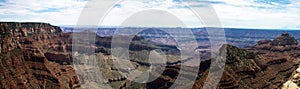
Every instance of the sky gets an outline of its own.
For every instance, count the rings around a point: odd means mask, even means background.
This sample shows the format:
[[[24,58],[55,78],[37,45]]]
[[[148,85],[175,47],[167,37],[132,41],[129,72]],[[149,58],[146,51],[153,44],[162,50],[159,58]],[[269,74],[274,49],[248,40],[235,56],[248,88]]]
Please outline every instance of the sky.
[[[278,29],[300,29],[300,0],[207,0],[213,7],[221,23],[222,27],[227,28],[255,28]],[[76,25],[78,21],[79,16],[81,15],[82,11],[89,7],[87,3],[92,0],[0,0],[0,21],[2,22],[6,21],[23,22],[44,22],[49,23],[60,26],[65,25]],[[205,0],[187,0],[192,6],[186,6],[181,3],[180,4],[180,0],[124,0],[116,4],[110,11],[107,15],[102,24],[106,26],[119,26],[125,21],[129,18],[135,15],[139,12],[156,9],[166,11],[178,18],[188,27],[206,27],[202,23],[201,19],[198,19],[196,14],[191,11],[191,8],[207,8],[207,6],[202,3]],[[160,11],[150,11],[152,15],[143,14],[139,14],[140,16],[145,18],[153,16],[159,16],[163,13]],[[128,24],[128,26],[145,26],[150,24],[142,25],[143,19],[136,24]],[[176,26],[171,24],[166,23],[161,25],[161,27]],[[162,17],[160,18],[167,21],[163,22],[171,22],[175,19],[168,19]],[[88,10],[93,12],[97,10],[97,8],[93,8],[93,10]],[[97,25],[95,24],[88,24],[88,23],[84,25]]]

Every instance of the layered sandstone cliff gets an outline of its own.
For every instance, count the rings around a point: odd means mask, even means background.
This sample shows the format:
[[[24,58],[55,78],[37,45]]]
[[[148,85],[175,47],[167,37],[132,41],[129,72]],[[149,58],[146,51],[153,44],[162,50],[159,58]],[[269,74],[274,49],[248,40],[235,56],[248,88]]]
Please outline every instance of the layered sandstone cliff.
[[[16,88],[23,88],[27,89],[34,88],[63,89],[74,88],[83,88],[81,85],[88,81],[78,78],[82,75],[77,75],[73,65],[72,55],[72,46],[76,46],[76,48],[84,50],[95,50],[95,55],[99,56],[99,69],[106,74],[105,75],[104,82],[114,87],[115,88],[130,87],[135,83],[128,81],[126,76],[121,76],[118,72],[114,67],[112,61],[117,59],[112,59],[110,50],[112,37],[102,37],[96,36],[95,41],[95,46],[90,46],[82,45],[78,44],[72,45],[72,33],[63,33],[59,27],[44,23],[28,23],[6,22],[1,22],[0,25],[1,34],[0,53],[1,53],[0,58],[1,58],[0,63],[1,68],[0,69],[0,87],[5,89]],[[159,46],[147,41],[141,37],[134,36],[133,41],[128,48],[131,50],[130,54],[134,56],[137,55],[146,55],[151,50],[159,48],[164,51],[173,50],[178,51],[177,47],[167,46]],[[134,69],[143,69],[147,68],[147,63],[143,60],[138,60],[132,59],[131,62],[138,66]],[[93,54],[89,54],[77,52],[73,53],[79,53],[78,56],[83,57],[82,62],[86,57],[88,61]],[[77,34],[95,34],[88,32],[83,32]],[[118,42],[117,44],[124,44],[123,40]],[[169,62],[172,64],[177,64],[176,59],[175,62]],[[125,36],[121,38],[129,38]]]
[[[78,80],[76,76],[75,72],[70,64],[71,61],[70,56],[66,50],[69,38],[64,37],[64,33],[63,35],[60,28],[49,24],[43,23],[27,23],[5,22],[0,22],[1,38],[0,49],[1,56],[0,63],[1,66],[0,71],[0,76],[1,80],[0,87],[5,89],[18,88],[23,88],[27,89],[34,88],[59,88],[63,89],[68,88],[73,88],[77,87]]]
[[[224,45],[220,52],[226,53],[226,66],[221,80],[219,84],[218,88],[223,89],[232,89],[236,88],[241,89],[276,89],[281,88],[286,81],[289,80],[291,75],[296,73],[293,72],[298,66],[299,51],[299,47],[295,38],[290,36],[286,32],[274,40],[262,40],[258,42],[255,46],[244,49],[241,49],[234,46],[228,45]],[[205,80],[206,80],[206,76],[208,72],[204,72],[199,74],[205,76],[205,77],[201,77],[198,81],[194,86],[194,88],[198,88],[203,86]],[[209,70],[204,70],[207,71]]]

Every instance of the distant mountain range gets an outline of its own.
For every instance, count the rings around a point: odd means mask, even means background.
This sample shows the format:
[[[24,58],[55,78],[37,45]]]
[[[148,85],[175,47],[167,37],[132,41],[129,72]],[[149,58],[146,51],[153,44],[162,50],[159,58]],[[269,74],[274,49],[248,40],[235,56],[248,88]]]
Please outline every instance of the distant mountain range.
[[[267,39],[271,40],[285,32],[287,32],[291,34],[289,35],[295,36],[296,40],[300,42],[300,30],[293,30],[273,29],[256,29],[238,28],[224,28],[226,38],[228,43],[236,46],[244,48],[245,47],[254,45],[258,41],[262,39]],[[103,37],[108,36],[112,36],[116,30],[129,29],[146,29],[142,32],[139,32],[139,35],[143,36],[152,40],[153,41],[163,43],[169,43],[174,45],[174,42],[168,42],[160,40],[161,38],[165,38],[167,34],[166,32],[159,30],[162,29],[167,29],[165,28],[144,28],[124,27],[118,27],[120,28],[112,27],[103,27],[99,28],[93,27],[79,27],[75,29],[74,27],[68,27],[64,26],[66,27],[61,27],[64,33],[65,32],[79,32],[84,30],[88,30],[92,29],[96,31],[98,35]],[[209,40],[208,37],[209,35],[206,30],[206,28],[175,28],[173,29],[191,30],[196,38],[198,42],[204,42],[206,45]],[[170,39],[166,41],[173,40],[171,39]],[[168,28],[171,29],[173,28]],[[148,30],[151,29],[153,30]],[[182,36],[184,35],[183,33]]]

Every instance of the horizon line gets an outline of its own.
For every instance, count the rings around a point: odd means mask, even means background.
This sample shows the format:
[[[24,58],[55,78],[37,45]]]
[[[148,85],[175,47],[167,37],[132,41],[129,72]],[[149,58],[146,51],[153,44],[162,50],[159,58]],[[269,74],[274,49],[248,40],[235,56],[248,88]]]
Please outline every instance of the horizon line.
[[[90,28],[88,27],[93,28],[185,28],[190,29],[205,28],[214,28],[229,29],[233,29],[248,30],[292,30],[290,31],[295,30],[300,30],[300,28],[263,28],[247,27],[225,27],[227,26],[221,27],[210,27],[206,26],[208,27],[203,26],[195,27],[154,27],[154,26],[152,27],[148,26],[150,27],[143,26],[145,27],[139,26],[109,26],[93,25],[58,25],[61,27],[71,27],[76,28],[74,27],[83,28]]]
[[[83,27],[87,27],[96,28],[94,27],[101,28],[189,28],[191,29],[196,28],[194,29],[201,28],[218,28],[229,29],[233,29],[250,30],[292,30],[290,31],[295,30],[300,30],[300,28],[279,28],[263,27],[248,27],[228,26],[216,27],[200,26],[196,27],[196,26],[178,27],[172,27],[160,26],[162,27],[154,26],[151,27],[150,25],[149,27],[145,26],[118,26],[110,25],[112,26],[104,25],[100,26],[102,25],[59,25],[46,22],[42,22],[34,21],[30,22],[26,21],[22,22],[24,21],[0,21],[0,23],[40,23],[49,24],[54,26],[67,27],[76,27],[76,26],[81,28]]]

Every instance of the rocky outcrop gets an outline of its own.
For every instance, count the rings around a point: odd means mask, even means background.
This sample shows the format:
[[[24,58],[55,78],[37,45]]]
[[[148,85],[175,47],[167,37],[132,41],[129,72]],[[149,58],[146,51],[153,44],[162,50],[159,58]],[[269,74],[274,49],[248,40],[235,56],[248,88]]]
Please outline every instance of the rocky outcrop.
[[[272,78],[271,77],[271,75],[267,76],[266,74],[265,78],[269,77],[272,79],[270,81],[269,79],[270,85],[274,85],[278,88],[280,88],[283,84],[286,80],[287,81],[295,69],[297,68],[299,55],[300,51],[298,50],[299,48],[298,43],[295,39],[295,38],[291,36],[287,33],[283,33],[283,34],[272,41],[268,40],[269,41],[259,41],[258,44],[252,47],[248,48],[248,50],[259,54],[265,58],[266,63],[268,66],[269,67],[265,70],[272,74],[276,74],[276,77]]]
[[[283,33],[282,35],[278,37],[270,43],[272,44],[270,45],[275,46],[283,46],[294,45],[298,45],[298,43],[296,39],[288,34],[289,33]]]
[[[30,88],[65,88],[63,89],[73,88],[79,83],[72,65],[70,65],[71,60],[68,54],[66,47],[70,42],[70,38],[65,38],[65,34],[61,33],[61,29],[59,27],[44,23],[28,23],[6,22],[1,22],[0,25],[1,35],[0,42],[0,67],[0,82],[1,80],[0,86],[2,89],[21,88],[29,89]],[[61,65],[61,63],[66,64],[66,65]],[[52,58],[56,56],[58,58]],[[62,61],[57,61],[61,59]],[[63,60],[66,60],[66,63]]]
[[[276,42],[283,43],[281,39],[285,37],[293,39],[285,33],[283,36],[279,37],[273,41],[271,40],[263,40],[259,41],[256,45],[245,49],[241,49],[234,46],[228,45],[224,45],[221,49],[221,53],[226,53],[226,66],[222,77],[219,83],[218,88],[223,89],[231,89],[235,88],[242,89],[264,89],[262,88],[272,89],[281,88],[286,81],[289,80],[289,76],[296,73],[292,72],[297,68],[298,64],[298,60],[297,60],[300,56],[298,56],[300,52],[298,50],[299,48],[294,39],[286,42],[288,43],[284,45],[271,45]],[[203,84],[207,77],[208,69],[198,75],[203,77],[200,77],[197,82],[194,86],[194,88],[202,88]],[[292,83],[288,82],[284,85],[288,84],[292,85]],[[288,42],[294,42],[291,44]],[[298,76],[297,74],[293,77]]]
[[[288,81],[283,84],[282,89],[299,89],[300,87],[299,88],[300,82],[300,68],[297,68],[293,73],[291,77]]]
[[[291,59],[287,57],[285,58],[287,59],[282,58],[278,58],[277,54],[270,54],[268,55],[273,55],[273,57],[265,57],[265,55],[261,55],[256,53],[257,52],[252,52],[248,50],[238,48],[234,46],[229,45],[225,45],[221,48],[225,48],[227,49],[223,49],[222,53],[226,53],[227,58],[224,72],[222,77],[218,85],[218,89],[263,89],[265,88],[270,89],[274,89],[281,88],[282,84],[289,79],[289,77],[296,68],[298,64]],[[208,70],[209,69],[205,69],[204,72],[200,72],[199,74],[199,78],[196,84],[194,84],[194,88],[198,88],[202,89],[204,83],[207,78]],[[212,82],[211,84],[215,83],[216,82]],[[269,59],[269,58],[273,58],[274,59]]]

